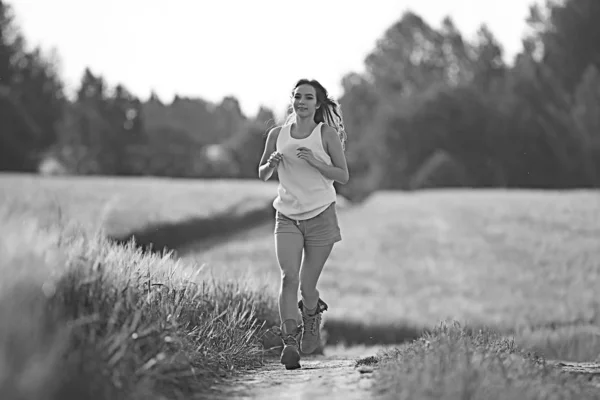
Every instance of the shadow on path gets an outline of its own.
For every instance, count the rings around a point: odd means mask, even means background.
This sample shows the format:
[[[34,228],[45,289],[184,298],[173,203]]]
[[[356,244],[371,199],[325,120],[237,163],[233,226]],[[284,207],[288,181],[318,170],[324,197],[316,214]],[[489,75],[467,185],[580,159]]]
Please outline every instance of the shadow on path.
[[[119,244],[124,245],[134,240],[136,247],[146,251],[161,253],[165,251],[178,251],[192,244],[205,241],[209,243],[221,242],[237,234],[273,219],[275,212],[270,202],[266,204],[249,210],[244,208],[243,204],[231,207],[219,213],[207,217],[193,218],[183,221],[150,224],[136,231],[120,236],[108,236],[109,240]]]
[[[417,339],[429,330],[406,324],[368,324],[352,321],[330,320],[324,321],[323,328],[327,336],[327,345],[339,345],[343,344],[347,346],[358,345],[378,345],[399,344],[413,341]]]

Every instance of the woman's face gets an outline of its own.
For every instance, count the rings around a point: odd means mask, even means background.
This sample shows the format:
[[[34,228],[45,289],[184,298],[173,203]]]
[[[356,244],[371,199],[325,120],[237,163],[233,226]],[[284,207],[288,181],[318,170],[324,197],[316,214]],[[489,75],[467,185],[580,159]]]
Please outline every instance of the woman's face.
[[[304,84],[299,86],[294,90],[293,95],[292,104],[294,112],[300,117],[304,117],[304,118],[313,116],[317,108],[317,98],[315,89],[310,84]]]

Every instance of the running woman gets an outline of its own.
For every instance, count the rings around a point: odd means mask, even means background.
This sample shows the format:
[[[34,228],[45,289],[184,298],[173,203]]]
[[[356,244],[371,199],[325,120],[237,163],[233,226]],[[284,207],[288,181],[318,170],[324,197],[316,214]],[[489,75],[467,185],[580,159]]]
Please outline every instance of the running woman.
[[[316,80],[300,79],[292,90],[291,113],[282,126],[276,127],[269,131],[258,169],[258,177],[266,182],[276,169],[279,183],[276,199],[272,202],[276,212],[274,231],[276,255],[281,271],[281,284],[279,294],[279,310],[281,321],[281,335],[284,346],[280,360],[287,370],[300,368],[300,352],[307,354],[314,352],[320,345],[321,314],[329,306],[321,299],[317,286],[318,279],[335,243],[342,240],[336,210],[336,193],[334,182],[346,184],[350,178],[344,153],[346,138],[340,105],[328,95],[327,90]],[[297,299],[300,288],[301,300]]]

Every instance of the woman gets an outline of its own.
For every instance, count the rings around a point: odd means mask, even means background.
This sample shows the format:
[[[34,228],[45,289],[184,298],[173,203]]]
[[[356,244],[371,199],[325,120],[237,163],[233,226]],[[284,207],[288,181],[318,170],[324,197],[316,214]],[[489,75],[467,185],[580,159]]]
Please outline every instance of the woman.
[[[336,200],[335,181],[345,185],[349,177],[344,151],[346,137],[341,112],[337,103],[330,98],[325,88],[315,80],[302,79],[298,81],[292,93],[292,113],[283,125],[272,129],[268,134],[258,170],[259,178],[266,182],[276,169],[279,181],[278,194],[272,205],[276,208],[275,237],[276,254],[282,277],[279,298],[279,310],[281,321],[281,334],[284,345],[280,361],[288,369],[300,368],[300,351],[308,354],[317,349],[320,343],[321,313],[327,309],[327,304],[322,301],[316,287],[318,279],[335,243],[341,240],[335,205]],[[297,298],[300,287],[301,301]]]

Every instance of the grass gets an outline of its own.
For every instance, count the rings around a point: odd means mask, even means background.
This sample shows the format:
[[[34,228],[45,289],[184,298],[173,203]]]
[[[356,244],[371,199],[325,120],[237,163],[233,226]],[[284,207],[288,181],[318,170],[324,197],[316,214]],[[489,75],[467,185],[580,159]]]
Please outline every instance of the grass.
[[[594,191],[552,192],[483,190],[475,191],[426,191],[414,193],[379,192],[362,205],[339,209],[343,241],[336,246],[318,285],[330,308],[324,316],[328,344],[410,342],[369,361],[377,365],[375,390],[385,397],[400,393],[401,398],[563,398],[570,392],[585,391],[588,384],[576,377],[557,374],[542,365],[545,359],[588,361],[600,354],[600,336],[597,331],[600,314],[600,300],[596,296],[599,274],[600,201]],[[122,209],[141,210],[116,219],[125,231],[159,221],[175,223],[223,209],[225,197],[235,193],[238,200],[261,197],[272,198],[273,192],[261,182],[239,186],[233,182],[194,183],[185,181],[81,179],[36,180],[32,178],[4,177],[0,195],[7,199],[26,199],[24,204],[4,210],[27,224],[3,223],[3,271],[5,276],[22,277],[20,285],[1,282],[7,300],[1,303],[9,327],[0,336],[0,351],[21,348],[2,339],[10,336],[25,349],[13,360],[37,360],[46,356],[49,375],[39,381],[45,385],[67,388],[81,381],[81,359],[91,359],[91,381],[122,394],[167,393],[184,396],[183,388],[209,388],[220,372],[255,365],[261,361],[259,327],[262,322],[274,323],[279,276],[271,225],[259,226],[220,243],[189,245],[180,261],[159,254],[147,255],[132,247],[117,246],[92,233],[107,199],[120,192]],[[135,325],[135,310],[142,310],[139,321],[160,327],[149,345],[136,347],[138,342],[124,339]],[[62,221],[81,218],[85,226],[82,232],[66,224],[58,234],[26,226],[40,226],[47,230],[56,224],[56,210],[64,210]],[[170,326],[177,304],[186,304],[174,328]],[[25,371],[26,362],[16,363],[0,371]],[[180,346],[161,351],[165,336]],[[460,320],[463,327],[439,325],[441,320]],[[115,353],[124,355],[115,367],[107,363]],[[148,362],[165,367],[146,372],[143,367]],[[193,334],[212,330],[220,345],[212,341],[210,334]],[[106,343],[121,342],[120,353]],[[77,189],[66,190],[68,182],[78,182]],[[201,204],[220,204],[203,212]],[[96,371],[115,371],[116,377],[103,375]],[[229,320],[222,310],[237,310]],[[121,322],[115,324],[109,316],[117,315]],[[172,364],[166,354],[182,362]],[[186,301],[177,303],[180,292]],[[59,310],[57,317],[46,310]],[[230,282],[245,282],[241,288]],[[203,196],[197,208],[195,200]]]
[[[403,335],[412,340],[423,328],[432,329],[442,320],[454,319],[473,327],[489,326],[504,332],[526,332],[533,327],[550,327],[554,324],[567,326],[598,323],[600,300],[597,295],[600,274],[598,238],[600,234],[600,203],[595,192],[482,191],[428,191],[406,194],[379,192],[362,206],[344,209],[339,212],[343,239],[334,249],[320,279],[319,289],[331,308],[324,315],[326,325],[337,334],[330,340],[354,343],[369,341],[389,343]],[[262,228],[242,234],[222,245],[197,254],[191,253],[185,258],[204,263],[206,271],[224,279],[240,275],[258,282],[268,282],[273,294],[278,289],[279,271],[274,254],[272,230]]]
[[[155,224],[182,223],[192,219],[207,218],[226,210],[242,213],[247,210],[263,207],[271,202],[275,195],[275,189],[272,183],[267,184],[259,181],[235,180],[199,180],[147,178],[140,177],[118,178],[90,176],[80,177],[49,177],[41,178],[35,175],[23,174],[0,174],[0,204],[13,203],[13,212],[30,215],[36,218],[42,224],[67,223],[74,220],[87,231],[93,231],[99,228],[108,236],[121,237]]]
[[[256,287],[234,282],[217,282],[199,277],[200,267],[172,259],[168,254],[146,254],[132,244],[123,246],[114,244],[88,226],[79,227],[76,221],[64,226],[44,216],[44,199],[37,194],[28,197],[30,203],[15,205],[5,196],[0,211],[0,317],[0,391],[5,399],[54,399],[77,398],[100,399],[154,399],[201,398],[211,391],[214,383],[229,373],[261,365],[265,356],[261,343],[263,329],[277,322],[275,300]],[[60,205],[72,210],[82,205],[71,199]],[[4,194],[16,194],[5,189]]]
[[[497,400],[529,399],[533,400],[566,399],[600,399],[597,387],[590,382],[588,377],[567,375],[547,365],[544,359],[529,351],[521,349],[512,339],[504,337],[492,331],[483,331],[471,333],[456,324],[441,324],[429,334],[416,341],[393,350],[380,353],[375,361],[371,359],[357,363],[366,365],[376,364],[373,389],[380,399],[474,399]]]
[[[331,307],[324,317],[329,344],[394,343],[406,340],[408,344],[380,358],[374,391],[386,397],[439,399],[468,398],[568,398],[567,393],[588,390],[584,379],[539,369],[535,359],[592,361],[600,354],[600,336],[598,332],[600,300],[597,296],[600,252],[600,203],[595,192],[480,191],[428,191],[406,194],[379,192],[364,205],[339,211],[344,240],[335,248],[319,283],[321,294]],[[190,255],[189,259],[202,258],[207,270],[224,279],[245,274],[257,282],[269,282],[272,293],[276,292],[279,276],[271,231],[257,229],[199,255]],[[458,362],[466,354],[476,353],[483,358],[499,352],[513,363],[503,364]],[[439,321],[460,320],[464,328],[438,329]],[[419,337],[424,334],[429,338],[430,346],[425,348]],[[401,355],[418,351],[419,357],[408,358]],[[446,370],[438,369],[441,359],[445,360]],[[479,341],[489,341],[488,347],[480,346]]]

